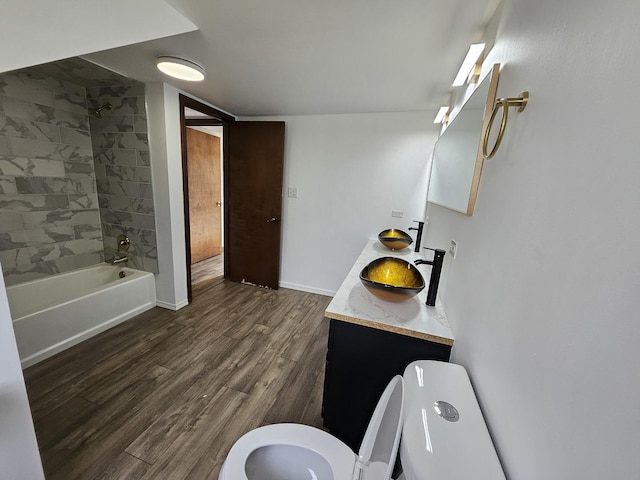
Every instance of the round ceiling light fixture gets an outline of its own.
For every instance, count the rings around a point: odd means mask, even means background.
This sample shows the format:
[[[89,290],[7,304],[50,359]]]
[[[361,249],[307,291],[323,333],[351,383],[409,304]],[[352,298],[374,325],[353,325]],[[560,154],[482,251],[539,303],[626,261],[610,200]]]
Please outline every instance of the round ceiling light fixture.
[[[205,77],[205,72],[203,67],[191,61],[182,58],[170,56],[161,56],[156,59],[156,65],[159,70],[164,73],[175,78],[188,81],[202,81]]]

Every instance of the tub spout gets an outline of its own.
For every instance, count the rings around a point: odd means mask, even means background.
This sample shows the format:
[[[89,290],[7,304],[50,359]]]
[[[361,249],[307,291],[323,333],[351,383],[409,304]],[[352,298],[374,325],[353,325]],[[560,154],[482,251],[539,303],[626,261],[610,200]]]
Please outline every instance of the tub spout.
[[[128,257],[126,256],[124,256],[119,258],[115,257],[112,263],[112,265],[116,265],[121,263],[125,263],[128,262]]]
[[[423,248],[434,251],[434,259],[431,261],[418,259],[414,262],[416,265],[425,264],[431,265],[432,267],[428,290],[426,304],[429,306],[435,306],[437,293],[443,262],[445,251],[441,249],[433,249],[426,247]]]

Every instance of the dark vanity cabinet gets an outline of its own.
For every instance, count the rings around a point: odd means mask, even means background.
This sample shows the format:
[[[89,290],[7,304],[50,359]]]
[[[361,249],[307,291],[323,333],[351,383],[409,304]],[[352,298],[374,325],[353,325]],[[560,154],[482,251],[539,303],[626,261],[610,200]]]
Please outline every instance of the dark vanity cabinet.
[[[378,400],[387,384],[394,375],[403,373],[406,366],[413,361],[424,359],[448,361],[452,346],[334,319],[331,319],[326,364],[322,413],[324,426],[331,433],[357,452],[369,421]]]

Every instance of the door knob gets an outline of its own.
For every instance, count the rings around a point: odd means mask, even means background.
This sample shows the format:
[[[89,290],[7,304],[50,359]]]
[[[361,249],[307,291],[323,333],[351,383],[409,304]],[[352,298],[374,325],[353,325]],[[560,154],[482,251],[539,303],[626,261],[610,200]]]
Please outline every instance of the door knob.
[[[216,204],[218,207],[222,206],[222,202],[221,201],[217,201],[219,202],[216,202]]]
[[[271,218],[266,220],[267,224],[268,223],[276,222],[278,219],[278,217],[274,216],[275,217],[271,217]]]

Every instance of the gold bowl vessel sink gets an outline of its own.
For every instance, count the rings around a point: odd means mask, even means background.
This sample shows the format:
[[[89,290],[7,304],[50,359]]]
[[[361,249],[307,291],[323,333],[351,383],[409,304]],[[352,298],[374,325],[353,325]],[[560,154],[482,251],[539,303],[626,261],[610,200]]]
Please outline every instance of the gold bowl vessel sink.
[[[402,259],[393,257],[382,257],[372,261],[364,267],[359,276],[362,283],[369,292],[378,297],[384,300],[394,302],[404,301],[413,297],[423,290],[425,286],[425,281],[418,269],[410,263]]]
[[[406,247],[410,245],[413,241],[411,237],[405,232],[401,230],[395,229],[388,229],[379,233],[378,238],[381,243],[386,247],[392,250],[398,250]]]

